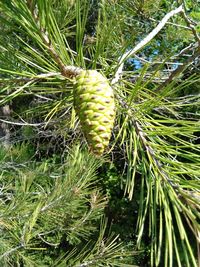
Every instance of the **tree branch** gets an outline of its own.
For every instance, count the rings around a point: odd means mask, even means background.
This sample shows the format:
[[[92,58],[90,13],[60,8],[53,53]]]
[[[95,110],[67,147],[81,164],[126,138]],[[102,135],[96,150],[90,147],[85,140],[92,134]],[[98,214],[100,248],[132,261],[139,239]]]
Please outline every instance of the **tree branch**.
[[[81,71],[82,69],[77,67],[71,66],[65,66],[61,59],[59,55],[54,48],[48,36],[47,31],[43,28],[40,27],[40,24],[38,28],[40,35],[40,36],[43,42],[46,46],[49,52],[59,67],[62,75],[68,78],[71,78],[78,75]],[[37,26],[39,22],[39,18],[38,16],[35,12],[35,8],[31,0],[27,1],[27,5],[35,21],[35,22]]]
[[[157,169],[162,178],[171,185],[171,186],[175,191],[177,194],[177,186],[168,176],[166,172],[162,169],[162,165],[158,159],[157,159],[154,151],[148,143],[148,140],[146,135],[141,127],[139,123],[135,118],[134,120],[132,114],[128,114],[129,118],[129,122],[130,120],[139,138],[143,148],[149,159],[150,156]],[[118,99],[121,105],[128,111],[130,108],[126,102],[122,99],[120,98]]]
[[[146,153],[150,155],[156,167],[160,174],[164,179],[166,181],[171,185],[173,189],[177,189],[177,185],[175,185],[171,179],[168,176],[162,168],[162,166],[160,162],[158,161],[156,157],[153,149],[149,146],[145,135],[141,127],[138,122],[139,121],[133,120],[133,124],[142,144],[143,148],[145,149]]]
[[[62,61],[60,57],[55,50],[50,41],[48,37],[44,32],[40,31],[41,35],[42,38],[44,43],[47,47],[50,53],[58,65],[60,69],[62,75],[68,78],[71,78],[78,75],[81,71],[82,69],[77,67],[71,66],[65,66]]]
[[[181,14],[186,23],[188,27],[192,32],[194,36],[194,37],[198,43],[200,47],[200,38],[194,26],[195,23],[191,21],[191,19],[187,16],[186,11],[186,4],[184,0],[182,0],[183,6],[183,11],[182,9]]]
[[[35,127],[42,126],[46,126],[47,123],[46,122],[42,123],[28,123],[24,122],[24,123],[17,122],[5,120],[0,118],[0,122],[7,124],[15,125],[22,126],[31,126]]]
[[[185,61],[183,65],[179,65],[176,70],[171,73],[168,79],[155,89],[155,91],[156,93],[163,89],[165,87],[171,82],[175,79],[175,77],[179,76],[193,61],[194,63],[194,60],[200,56],[200,45],[196,50],[194,54]]]
[[[11,249],[0,256],[0,259],[3,259],[4,257],[8,257],[9,255],[17,250],[18,250],[24,246],[22,245],[20,245],[16,247]]]
[[[182,56],[193,49],[198,47],[198,43],[191,43],[191,44],[184,48],[177,54],[172,57],[173,58],[180,58],[178,57]]]
[[[187,29],[191,29],[187,26],[185,26],[180,24],[169,22],[165,23],[171,25],[172,25],[179,28],[185,29],[189,30]],[[148,19],[154,22],[159,22],[155,19],[151,18]]]
[[[119,60],[119,66],[111,83],[111,84],[115,84],[120,78],[121,73],[123,72],[124,62],[130,57],[137,52],[154,38],[162,29],[170,18],[176,14],[182,12],[183,10],[183,5],[180,5],[179,7],[167,13],[157,26],[140,42],[132,49],[123,54],[121,58]]]

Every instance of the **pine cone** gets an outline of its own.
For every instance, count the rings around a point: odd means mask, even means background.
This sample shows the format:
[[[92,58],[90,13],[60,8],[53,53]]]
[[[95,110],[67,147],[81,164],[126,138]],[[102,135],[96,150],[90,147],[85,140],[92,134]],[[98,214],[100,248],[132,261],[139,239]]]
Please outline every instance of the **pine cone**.
[[[95,155],[100,156],[108,145],[111,136],[111,132],[114,124],[115,114],[115,107],[113,91],[109,84],[108,80],[103,76],[95,70],[84,70],[76,77],[76,81],[74,85],[74,104],[75,110],[80,120],[83,131],[90,149]]]

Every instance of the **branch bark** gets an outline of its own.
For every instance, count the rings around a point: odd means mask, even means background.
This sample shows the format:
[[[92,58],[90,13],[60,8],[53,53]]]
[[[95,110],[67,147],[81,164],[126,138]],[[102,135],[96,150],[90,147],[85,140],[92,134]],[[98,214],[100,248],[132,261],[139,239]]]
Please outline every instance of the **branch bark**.
[[[165,87],[171,82],[185,70],[191,63],[195,61],[195,59],[199,57],[200,55],[200,46],[198,46],[196,50],[193,55],[194,56],[189,57],[184,63],[183,65],[179,65],[176,70],[172,72],[168,79],[155,89],[155,91],[156,93],[163,89]]]
[[[152,40],[162,29],[170,18],[176,14],[182,12],[183,10],[183,5],[180,5],[179,7],[167,13],[157,26],[140,42],[132,49],[123,54],[121,58],[119,60],[119,66],[111,83],[111,84],[115,84],[120,79],[121,73],[122,75],[125,60],[126,60],[136,53],[137,52]]]
[[[80,73],[82,69],[77,67],[71,66],[65,66],[61,59],[59,55],[54,48],[48,35],[46,29],[42,28],[39,23],[39,18],[35,11],[35,7],[33,4],[32,0],[28,0],[30,1],[27,1],[27,5],[32,15],[35,22],[38,26],[38,31],[39,29],[40,36],[43,42],[46,46],[49,52],[59,67],[62,75],[68,78],[71,78],[76,76]]]
[[[150,145],[149,144],[147,135],[144,132],[137,119],[134,119],[132,114],[130,114],[129,119],[129,121],[131,121],[133,127],[134,127],[137,134],[144,150],[147,155],[148,159],[150,156],[152,160],[162,178],[169,184],[171,185],[171,186],[175,191],[177,194],[177,185],[170,179],[165,171],[166,170],[163,170],[161,162],[158,160],[154,151]],[[122,106],[128,111],[130,108],[126,102],[122,99],[120,98],[118,99],[121,105]],[[130,200],[132,196],[129,195]]]
[[[200,38],[194,26],[196,24],[187,16],[186,11],[186,4],[184,0],[182,1],[183,7],[183,11],[182,9],[181,14],[187,25],[187,26],[192,32],[196,41],[198,42],[198,43],[200,47]]]

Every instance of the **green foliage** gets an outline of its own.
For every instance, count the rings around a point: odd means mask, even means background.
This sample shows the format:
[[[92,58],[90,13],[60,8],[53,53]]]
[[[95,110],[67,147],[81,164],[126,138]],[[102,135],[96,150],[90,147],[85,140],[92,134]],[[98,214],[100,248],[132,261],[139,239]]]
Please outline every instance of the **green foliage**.
[[[73,107],[73,79],[65,76],[64,70],[66,65],[101,70],[108,77],[112,79],[119,64],[119,57],[149,33],[159,22],[164,15],[175,7],[175,1],[77,1],[64,0],[42,1],[13,0],[0,2],[0,19],[4,27],[0,36],[0,61],[1,65],[0,94],[0,105],[9,104],[12,109],[11,117],[3,117],[11,126],[11,142],[32,141],[32,145],[27,150],[25,145],[17,147],[13,145],[10,152],[1,150],[2,217],[0,221],[1,231],[1,259],[3,266],[15,264],[29,266],[128,266],[131,257],[122,256],[120,264],[120,256],[123,251],[116,238],[107,238],[108,225],[113,224],[114,231],[132,248],[135,244],[144,251],[148,258],[143,265],[172,267],[177,266],[197,267],[200,229],[199,198],[200,187],[199,172],[200,166],[199,125],[199,76],[194,74],[197,63],[194,61],[191,67],[193,73],[180,71],[181,77],[175,77],[162,88],[162,82],[168,79],[171,73],[167,67],[169,59],[174,68],[185,62],[185,54],[175,55],[191,43],[194,47],[195,37],[182,16],[176,15],[143,50],[126,62],[126,68],[119,82],[114,85],[117,109],[117,116],[110,149],[112,158],[102,167],[100,159],[96,159],[76,146],[73,150],[69,149],[79,142],[84,147],[85,143]],[[198,20],[198,7],[195,1],[185,1],[192,18]],[[134,67],[131,61],[136,58],[139,62],[139,68]],[[101,223],[104,212],[108,218],[108,224]],[[100,173],[96,175],[97,170],[101,165]],[[103,189],[109,199],[102,194]],[[104,181],[99,183],[99,177]]]
[[[117,241],[116,237],[107,237],[105,231],[106,227],[106,223],[103,219],[103,211],[107,201],[95,184],[97,168],[101,165],[101,161],[95,159],[82,150],[77,146],[71,151],[62,164],[57,164],[52,160],[40,162],[30,161],[29,150],[30,146],[24,146],[20,149],[14,148],[8,151],[3,149],[1,151],[1,163],[2,165],[0,178],[1,190],[1,213],[0,228],[1,234],[0,241],[1,245],[0,252],[0,261],[2,266],[15,266],[15,264],[22,266],[80,266],[86,262],[91,262],[90,266],[102,266],[102,264],[111,264],[108,266],[120,266],[121,261],[119,256],[123,257],[123,246]],[[18,161],[19,157],[23,162],[23,164]]]
[[[181,266],[183,261],[189,266],[197,266],[196,260],[194,254],[194,246],[196,234],[199,230],[199,177],[200,160],[199,159],[199,145],[196,141],[199,133],[199,119],[191,111],[192,120],[188,119],[188,115],[185,110],[187,106],[198,106],[200,96],[196,95],[191,96],[193,100],[187,97],[187,103],[180,97],[173,98],[173,89],[177,93],[184,85],[183,81],[180,86],[173,87],[169,86],[157,94],[149,91],[148,84],[141,89],[140,81],[133,85],[125,80],[125,84],[129,86],[129,91],[126,86],[126,98],[130,104],[126,114],[124,109],[119,118],[119,123],[121,123],[121,131],[118,137],[121,141],[121,146],[125,144],[125,148],[127,152],[127,185],[126,190],[129,194],[130,198],[134,197],[134,185],[140,183],[140,203],[137,226],[138,232],[138,244],[140,244],[147,222],[149,226],[149,235],[151,239],[151,264],[158,266],[160,261],[160,257],[164,257],[165,266],[173,266],[175,261],[177,266]],[[185,225],[187,221],[194,234],[194,239],[190,238],[190,232]],[[133,117],[139,121],[139,125],[132,120]],[[137,104],[131,100],[137,98]]]

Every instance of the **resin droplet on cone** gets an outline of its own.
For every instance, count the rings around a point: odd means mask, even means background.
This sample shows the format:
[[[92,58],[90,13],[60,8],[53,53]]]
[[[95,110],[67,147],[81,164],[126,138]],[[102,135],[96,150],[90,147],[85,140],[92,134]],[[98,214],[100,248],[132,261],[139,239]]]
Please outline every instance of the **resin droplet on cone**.
[[[92,152],[98,156],[102,154],[107,146],[108,146],[111,135],[111,132],[114,124],[115,114],[115,107],[113,91],[109,84],[108,80],[98,72],[95,70],[84,70],[76,77],[76,81],[74,87],[74,102],[75,110],[80,120],[83,131],[89,146]]]

